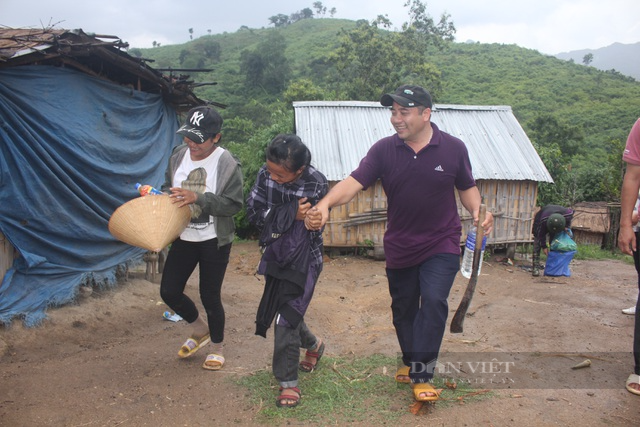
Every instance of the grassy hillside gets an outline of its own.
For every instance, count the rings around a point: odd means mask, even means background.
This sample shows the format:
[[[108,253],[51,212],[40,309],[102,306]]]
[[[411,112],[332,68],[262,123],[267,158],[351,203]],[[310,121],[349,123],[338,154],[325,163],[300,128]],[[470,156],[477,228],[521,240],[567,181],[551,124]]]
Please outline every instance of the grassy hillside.
[[[443,78],[446,90],[439,102],[447,102],[463,104],[495,104],[511,106],[524,127],[538,114],[551,114],[572,125],[580,126],[585,132],[587,145],[592,146],[612,138],[626,138],[632,124],[640,115],[640,84],[631,78],[564,61],[513,45],[481,44],[453,44],[449,51],[433,58],[435,62],[443,71]]]
[[[632,78],[565,61],[514,45],[453,43],[443,52],[434,52],[431,58],[442,73],[443,92],[436,95],[435,102],[442,103],[510,105],[523,125],[538,113],[551,113],[588,130],[588,138],[594,142],[603,138],[623,137],[640,113],[640,84]],[[205,61],[204,67],[215,69],[210,73],[192,73],[195,81],[217,81],[218,86],[200,88],[197,93],[207,99],[232,104],[243,95],[243,77],[240,73],[240,52],[245,49],[252,50],[271,32],[280,32],[287,41],[286,55],[293,71],[293,79],[308,78],[314,73],[311,64],[326,57],[339,43],[338,34],[341,29],[351,30],[357,24],[353,21],[327,18],[302,20],[281,29],[244,29],[236,32],[205,36],[181,45],[173,45],[141,50],[143,57],[155,60],[154,68],[181,67],[179,57],[182,50],[197,52],[200,44],[213,41],[220,44],[221,54],[219,61]]]
[[[590,194],[574,194],[569,202],[597,199],[614,198],[618,191],[622,164],[619,160],[621,148],[632,125],[640,115],[640,83],[615,71],[606,72],[513,45],[448,43],[443,50],[429,49],[427,59],[440,74],[439,86],[432,88],[435,103],[477,105],[509,105],[538,149],[552,175],[574,168],[568,180],[590,180],[595,182],[577,183],[579,187],[598,186],[597,181],[610,180],[606,188],[592,189]],[[302,20],[283,28],[243,29],[236,32],[204,36],[184,44],[139,50],[143,57],[155,60],[152,66],[159,68],[210,68],[212,72],[190,74],[196,82],[217,82],[216,86],[203,86],[195,91],[201,98],[229,105],[222,113],[225,119],[233,118],[244,124],[243,140],[248,139],[258,130],[272,125],[271,111],[291,109],[284,90],[273,94],[251,86],[241,68],[242,52],[259,52],[271,47],[264,42],[277,34],[286,44],[283,61],[275,66],[286,66],[289,86],[304,79],[308,93],[318,93],[318,99],[343,99],[336,87],[348,77],[339,74],[330,55],[338,48],[345,31],[353,30],[358,25],[355,21],[325,18]],[[553,167],[550,163],[554,157],[563,156],[562,161]],[[233,132],[227,136],[226,141],[234,140]],[[554,129],[545,130],[546,123]],[[202,53],[216,51],[215,55]]]

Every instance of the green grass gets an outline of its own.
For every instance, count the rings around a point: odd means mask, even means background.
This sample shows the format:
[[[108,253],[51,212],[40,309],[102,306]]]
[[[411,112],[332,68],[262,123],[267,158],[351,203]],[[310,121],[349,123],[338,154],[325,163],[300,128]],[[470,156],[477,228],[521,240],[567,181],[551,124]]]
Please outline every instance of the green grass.
[[[608,259],[619,260],[623,261],[627,263],[633,264],[633,259],[630,255],[623,254],[617,249],[613,252],[610,250],[601,249],[599,246],[593,245],[580,245],[579,243],[577,252],[573,259],[582,260],[603,260]]]
[[[617,248],[613,251],[607,249],[603,249],[596,245],[586,245],[578,244],[578,250],[574,257],[575,260],[619,260],[629,264],[633,265],[633,259],[631,256],[621,253]],[[529,259],[533,251],[533,244],[522,244],[517,246],[516,251],[516,260],[524,258],[522,254],[527,254]],[[542,251],[541,254],[541,261],[546,261],[546,257]]]
[[[300,373],[298,386],[302,394],[300,404],[294,408],[277,408],[275,403],[279,387],[270,370],[260,370],[237,380],[238,384],[247,388],[250,392],[253,405],[260,408],[257,421],[269,424],[280,424],[286,421],[297,422],[316,423],[320,425],[369,422],[374,425],[390,424],[397,421],[403,416],[409,414],[409,406],[414,402],[409,385],[396,383],[393,377],[398,366],[395,358],[379,355],[373,355],[365,358],[330,357],[324,356],[317,370],[310,374]],[[478,401],[493,396],[490,392],[471,396],[476,390],[464,384],[459,384],[454,390],[446,387],[441,379],[436,378],[433,385],[437,388],[444,388],[437,406],[445,406],[454,404],[462,398],[467,402]]]

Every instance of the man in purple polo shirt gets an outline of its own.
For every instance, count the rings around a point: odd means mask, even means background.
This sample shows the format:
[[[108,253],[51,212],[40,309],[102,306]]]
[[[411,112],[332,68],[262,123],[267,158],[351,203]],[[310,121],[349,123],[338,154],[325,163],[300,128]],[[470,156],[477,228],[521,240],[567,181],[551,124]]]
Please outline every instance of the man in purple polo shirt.
[[[382,105],[391,107],[391,122],[397,133],[376,142],[349,177],[338,183],[307,215],[306,223],[308,229],[319,229],[329,219],[329,208],[347,203],[360,191],[367,188],[380,179],[387,197],[387,228],[384,238],[384,246],[393,320],[401,350],[404,366],[396,374],[396,381],[411,383],[415,399],[419,401],[438,400],[438,393],[431,385],[434,363],[437,358],[445,330],[448,311],[447,299],[460,264],[460,250],[461,224],[457,209],[455,192],[456,188],[462,204],[472,215],[477,226],[481,198],[473,176],[467,149],[462,141],[442,131],[430,121],[432,105],[431,95],[421,86],[403,85],[393,93],[383,95],[380,101]],[[488,211],[483,225],[486,235],[492,231],[494,217]]]

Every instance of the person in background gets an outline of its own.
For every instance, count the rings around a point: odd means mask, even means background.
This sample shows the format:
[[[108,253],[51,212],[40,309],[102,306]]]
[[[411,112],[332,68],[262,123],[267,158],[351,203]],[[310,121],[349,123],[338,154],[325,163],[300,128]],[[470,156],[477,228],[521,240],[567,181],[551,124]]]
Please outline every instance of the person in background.
[[[266,332],[275,318],[272,372],[280,385],[280,394],[276,400],[277,407],[294,407],[298,405],[301,395],[298,386],[298,370],[313,373],[324,352],[326,343],[311,332],[303,319],[312,298],[316,284],[323,267],[323,246],[322,229],[313,231],[307,229],[304,223],[307,211],[328,192],[328,182],[325,176],[311,165],[311,153],[298,136],[290,134],[280,134],[273,139],[266,150],[266,162],[258,173],[256,181],[247,199],[247,215],[250,222],[262,231],[260,241],[263,253],[257,272],[265,276],[266,284],[256,317],[256,335],[266,337]],[[306,349],[305,358],[300,361],[300,348]]]
[[[546,256],[548,255],[549,245],[557,233],[570,227],[574,212],[572,209],[557,205],[546,205],[538,211],[534,217],[532,232],[534,237],[534,241],[532,263],[532,275],[536,277],[540,275],[540,253],[543,249]]]
[[[637,202],[640,189],[640,117],[631,128],[623,155],[623,159],[626,163],[626,170],[624,175],[621,193],[621,210],[620,229],[618,237],[618,246],[622,252],[633,256],[636,270],[638,274],[638,287],[640,293],[640,257],[637,243],[640,238],[640,232],[633,230],[633,215],[634,207]],[[640,316],[637,310],[640,299],[636,303],[633,343],[634,371],[626,380],[625,386],[628,391],[636,395],[640,395]]]
[[[313,229],[326,225],[330,208],[348,203],[362,190],[372,185],[380,178],[388,200],[387,227],[383,241],[393,320],[401,350],[403,366],[396,371],[396,382],[412,383],[413,397],[418,401],[433,401],[439,399],[439,392],[432,386],[433,370],[428,369],[437,359],[445,330],[448,313],[448,296],[460,266],[460,244],[462,227],[456,200],[456,189],[462,204],[471,214],[476,226],[482,199],[473,176],[467,148],[461,140],[440,130],[431,120],[432,102],[430,94],[420,86],[402,85],[395,92],[381,96],[380,104],[391,108],[391,122],[397,133],[377,141],[351,174],[332,188],[328,194],[307,214],[309,227]],[[488,211],[483,224],[486,236],[492,231],[493,215]]]
[[[633,229],[634,233],[640,232],[640,227],[638,227],[639,218],[638,209],[640,205],[640,192],[638,198],[634,207],[632,218]],[[636,304],[628,308],[622,310],[623,314],[631,315],[635,315],[636,309],[637,301]],[[640,266],[636,265],[636,270],[640,269]],[[634,261],[635,264],[635,258]]]
[[[183,143],[173,150],[166,170],[165,181],[161,188],[179,207],[188,206],[191,211],[191,221],[178,238],[172,243],[164,266],[160,289],[162,300],[180,316],[190,324],[192,332],[177,354],[181,358],[190,357],[209,342],[213,341],[212,352],[204,359],[203,368],[209,370],[220,370],[224,364],[223,345],[225,322],[225,313],[221,298],[221,290],[235,233],[234,215],[240,211],[243,205],[243,180],[240,165],[230,152],[218,146],[221,136],[222,118],[216,110],[208,105],[190,109],[185,124],[176,132],[183,137]],[[199,269],[199,293],[206,316],[201,314],[195,304],[184,292],[186,284],[197,265]]]

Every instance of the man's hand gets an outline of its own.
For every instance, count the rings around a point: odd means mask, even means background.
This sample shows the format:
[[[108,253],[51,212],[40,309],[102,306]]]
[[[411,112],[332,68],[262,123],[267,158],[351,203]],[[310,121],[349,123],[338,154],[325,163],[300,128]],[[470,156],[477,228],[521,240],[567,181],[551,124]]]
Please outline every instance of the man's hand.
[[[318,208],[318,206],[315,206],[308,211],[305,220],[305,227],[309,230],[316,231],[321,229],[325,225],[328,218],[328,209],[324,208],[324,214],[322,208]]]
[[[636,251],[636,243],[635,234],[631,225],[625,226],[621,225],[618,237],[618,246],[620,250],[624,253],[629,255],[633,255],[633,251]]]
[[[486,214],[484,222],[482,224],[485,236],[488,236],[491,232],[493,228],[493,225],[494,221],[492,213],[486,210]],[[477,212],[474,212],[474,220],[473,224],[477,227],[478,223],[478,217],[479,211],[475,211]]]

